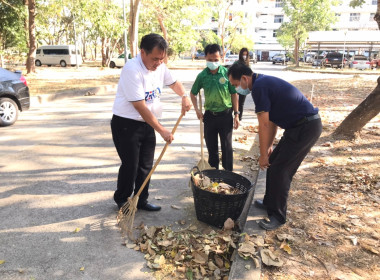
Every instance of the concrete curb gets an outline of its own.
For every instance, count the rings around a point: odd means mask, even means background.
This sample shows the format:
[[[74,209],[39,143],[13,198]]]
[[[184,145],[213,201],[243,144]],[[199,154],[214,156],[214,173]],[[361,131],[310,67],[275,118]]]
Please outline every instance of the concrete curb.
[[[284,70],[288,71],[306,73],[314,73],[327,74],[331,74],[350,75],[357,75],[355,74],[362,75],[379,75],[380,73],[380,72],[376,71],[370,72],[359,71],[345,72],[340,72],[330,70],[326,71],[320,71],[320,69],[289,69],[285,68]]]
[[[46,94],[35,96],[31,96],[31,105],[33,106],[37,106],[41,104],[58,100],[71,97],[82,96],[88,93],[88,95],[102,95],[107,93],[108,92],[113,90],[116,91],[117,87],[117,85],[103,85],[105,86],[95,87],[86,88],[82,89],[73,91],[74,90],[69,90],[56,93],[52,94]]]
[[[265,236],[266,231],[258,226],[257,221],[260,220],[268,214],[265,211],[252,206],[252,202],[256,199],[263,199],[265,191],[266,179],[266,171],[259,170],[257,173],[256,179],[249,194],[241,215],[238,220],[238,225],[242,232],[249,234],[256,234],[261,236]],[[229,277],[230,280],[247,280],[260,279],[262,263],[257,269],[251,259],[245,260],[238,255],[237,251],[235,251]],[[258,141],[259,141],[258,134],[256,134],[255,140],[250,150],[250,155],[259,148]],[[249,264],[251,268],[248,271],[245,266]],[[243,242],[243,236],[239,242],[239,243]]]

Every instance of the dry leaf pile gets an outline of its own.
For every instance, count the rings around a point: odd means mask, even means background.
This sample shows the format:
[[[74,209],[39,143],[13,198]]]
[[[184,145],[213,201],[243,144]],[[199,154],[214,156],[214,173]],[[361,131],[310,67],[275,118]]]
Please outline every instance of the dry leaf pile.
[[[212,181],[209,177],[201,173],[199,173],[195,175],[192,172],[192,179],[195,186],[202,189],[210,192],[222,194],[227,195],[241,194],[242,193],[239,189],[232,186],[226,183],[222,182],[216,182]]]
[[[140,226],[140,237],[136,239],[134,243],[127,243],[126,247],[145,253],[145,258],[147,261],[147,266],[152,269],[159,270],[167,274],[165,279],[224,279],[228,279],[229,272],[232,262],[231,258],[239,237],[238,233],[228,229],[217,231],[213,230],[206,234],[200,233],[194,225],[182,230],[176,231],[167,226],[159,227],[150,226],[152,227]]]
[[[259,128],[258,126],[254,126],[251,125],[243,127],[244,130],[247,130],[252,133],[258,133]]]

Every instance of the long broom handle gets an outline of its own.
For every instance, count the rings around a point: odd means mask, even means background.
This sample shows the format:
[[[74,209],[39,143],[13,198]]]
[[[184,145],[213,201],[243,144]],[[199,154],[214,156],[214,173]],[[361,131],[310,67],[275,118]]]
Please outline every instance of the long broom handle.
[[[201,148],[201,158],[202,164],[204,161],[204,156],[203,143],[204,139],[203,141],[204,135],[203,125],[203,121],[204,120],[200,119],[200,132]],[[201,90],[199,93],[199,108],[202,115],[202,99]]]
[[[153,167],[144,181],[140,188],[138,192],[135,196],[140,196],[141,193],[145,187],[151,176],[155,170],[162,158],[169,144],[167,141],[160,155],[156,161]],[[183,116],[182,112],[181,114],[172,130],[172,131],[173,136]]]

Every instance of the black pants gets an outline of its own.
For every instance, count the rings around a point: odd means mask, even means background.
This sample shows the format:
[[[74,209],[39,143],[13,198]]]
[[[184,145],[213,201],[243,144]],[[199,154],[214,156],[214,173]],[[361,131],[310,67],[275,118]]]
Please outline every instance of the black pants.
[[[117,185],[117,189],[114,194],[114,199],[117,204],[123,204],[133,193],[136,194],[152,168],[156,143],[156,138],[154,130],[149,124],[142,122],[113,115],[111,122],[111,126],[113,141],[121,161],[121,165],[119,169]],[[138,205],[144,205],[147,201],[148,197],[149,181],[140,195]]]
[[[233,159],[232,140],[233,124],[232,109],[218,115],[213,115],[210,111],[206,111],[204,115],[204,135],[209,155],[208,163],[213,167],[219,170],[218,138],[219,135],[221,145],[222,155],[222,166],[225,170],[232,171],[233,169]]]
[[[238,95],[239,99],[239,113],[240,111],[239,117],[240,122],[242,119],[244,107],[244,104],[246,99],[246,95],[242,95],[240,94]]]
[[[285,130],[283,136],[274,150],[269,159],[270,166],[267,170],[266,185],[266,190],[264,198],[264,203],[267,207],[268,216],[275,216],[280,222],[284,223],[286,222],[287,200],[292,179],[297,170],[304,159],[318,139],[322,131],[322,124],[320,119],[316,119],[301,125],[297,127]]]

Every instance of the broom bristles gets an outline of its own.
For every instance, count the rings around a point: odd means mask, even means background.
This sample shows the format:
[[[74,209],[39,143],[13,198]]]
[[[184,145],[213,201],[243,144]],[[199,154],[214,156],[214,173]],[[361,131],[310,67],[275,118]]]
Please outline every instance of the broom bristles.
[[[137,205],[139,198],[140,197],[136,195],[132,198],[128,198],[128,200],[120,209],[117,217],[118,223],[120,226],[123,232],[129,234],[127,235],[131,238],[133,230],[133,226],[135,214],[137,210]]]

